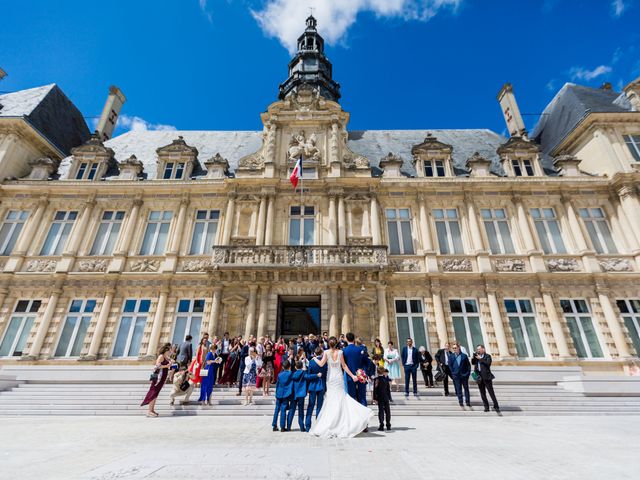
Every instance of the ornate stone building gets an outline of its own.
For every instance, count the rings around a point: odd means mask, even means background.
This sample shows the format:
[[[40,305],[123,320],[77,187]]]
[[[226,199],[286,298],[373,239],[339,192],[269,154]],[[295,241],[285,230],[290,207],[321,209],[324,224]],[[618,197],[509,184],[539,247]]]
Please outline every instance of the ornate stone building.
[[[568,84],[558,92],[530,137],[524,128],[509,84],[499,94],[511,138],[486,130],[348,131],[349,114],[339,105],[340,91],[311,16],[276,102],[261,114],[262,132],[170,131],[132,131],[109,140],[124,96],[113,88],[98,133],[90,137],[78,111],[55,85],[0,96],[0,202],[0,362],[134,362],[154,353],[161,342],[181,340],[186,333],[281,335],[328,331],[331,335],[352,330],[369,342],[377,337],[402,343],[408,335],[432,350],[455,338],[468,347],[483,342],[499,361],[523,364],[582,364],[585,368],[615,370],[640,350],[640,81],[632,82],[623,93]],[[288,178],[298,158],[303,157],[303,182],[294,190]]]

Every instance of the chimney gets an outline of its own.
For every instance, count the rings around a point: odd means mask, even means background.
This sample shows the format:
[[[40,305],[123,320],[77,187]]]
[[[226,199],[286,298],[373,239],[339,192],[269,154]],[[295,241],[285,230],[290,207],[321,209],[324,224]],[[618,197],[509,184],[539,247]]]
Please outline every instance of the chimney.
[[[631,104],[634,111],[640,111],[640,77],[639,77],[633,81],[623,88],[623,91]]]
[[[501,107],[510,136],[527,137],[527,133],[513,91],[513,86],[509,83],[505,83],[498,94],[497,99]]]
[[[116,86],[111,86],[109,89],[109,94],[101,115],[97,128],[97,131],[102,141],[106,141],[111,137],[117,123],[118,117],[121,109],[126,100],[126,98],[120,89]]]

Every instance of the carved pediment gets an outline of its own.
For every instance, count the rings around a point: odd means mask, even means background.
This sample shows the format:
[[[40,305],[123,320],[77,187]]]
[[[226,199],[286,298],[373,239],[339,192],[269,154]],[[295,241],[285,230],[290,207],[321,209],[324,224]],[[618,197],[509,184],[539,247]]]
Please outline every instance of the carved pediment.
[[[365,157],[361,155],[356,154],[352,152],[347,152],[343,157],[343,163],[346,169],[370,169],[370,161]]]
[[[113,158],[115,154],[111,148],[105,147],[97,131],[93,133],[88,141],[81,145],[72,149],[71,152],[74,158],[77,158],[85,156],[91,156],[103,158]]]
[[[261,154],[262,148],[260,151],[250,154],[240,159],[238,165],[238,169],[254,170],[258,170],[264,168],[264,159],[262,153]]]
[[[351,303],[355,305],[362,305],[373,304],[377,303],[377,299],[375,297],[368,295],[364,292],[360,292],[350,298]]]
[[[229,168],[229,164],[226,158],[222,157],[219,152],[212,157],[204,162],[204,165],[207,170],[207,178],[221,178],[225,177],[227,172]]]
[[[224,305],[233,306],[242,306],[246,304],[247,303],[247,299],[246,298],[239,295],[232,295],[228,297],[226,297],[221,300]]]
[[[177,154],[181,156],[193,157],[193,158],[197,157],[198,153],[197,148],[189,146],[181,135],[178,138],[172,141],[172,143],[159,148],[156,151],[159,157],[165,155],[169,155],[173,156]]]
[[[451,145],[438,141],[436,137],[429,133],[422,143],[414,145],[411,150],[411,152],[415,162],[416,157],[421,155],[440,156],[446,156],[451,155],[453,148]]]
[[[508,141],[501,145],[497,150],[498,155],[502,156],[508,154],[519,153],[523,153],[532,155],[536,155],[539,153],[539,149],[538,145],[534,143],[519,136],[511,136]]]

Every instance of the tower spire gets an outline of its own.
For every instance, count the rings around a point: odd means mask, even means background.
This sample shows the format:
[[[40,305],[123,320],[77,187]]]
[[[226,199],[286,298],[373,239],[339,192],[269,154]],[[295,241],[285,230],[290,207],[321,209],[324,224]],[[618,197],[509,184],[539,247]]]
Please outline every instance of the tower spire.
[[[340,85],[332,79],[332,65],[324,53],[324,40],[317,31],[317,19],[311,14],[306,20],[306,29],[298,39],[297,44],[297,53],[289,63],[289,78],[279,86],[279,98],[282,99],[295,92],[303,85],[309,85],[318,90],[321,96],[329,100],[338,101],[340,97]]]

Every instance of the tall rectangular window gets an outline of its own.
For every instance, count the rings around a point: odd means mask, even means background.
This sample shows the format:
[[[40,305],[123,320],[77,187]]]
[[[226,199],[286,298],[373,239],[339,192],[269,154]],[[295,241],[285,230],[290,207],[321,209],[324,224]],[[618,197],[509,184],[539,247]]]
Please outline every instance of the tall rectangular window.
[[[194,226],[193,235],[189,252],[192,255],[198,255],[210,253],[214,244],[218,226],[220,212],[217,210],[196,210],[196,220]]]
[[[460,254],[464,253],[457,209],[453,208],[451,209],[434,209],[432,213],[434,217],[440,253],[443,254]]]
[[[315,236],[315,210],[313,206],[290,206],[289,233],[289,245],[313,245]]]
[[[592,317],[587,302],[582,299],[561,299],[560,302],[576,351],[579,358],[603,358],[603,353],[593,323]]]
[[[505,209],[499,208],[497,209],[481,209],[481,214],[489,242],[492,254],[510,254],[515,252],[509,227],[508,221],[506,216]]]
[[[98,163],[93,162],[89,163],[84,162],[79,165],[76,175],[75,179],[80,180],[93,180],[96,175],[98,167]]]
[[[149,211],[148,220],[140,252],[140,255],[162,255],[164,252],[168,236],[172,215],[172,211]]]
[[[623,137],[626,144],[629,150],[635,161],[640,162],[640,135],[624,135]]]
[[[77,217],[77,211],[57,211],[55,215],[47,236],[41,250],[40,255],[60,255],[65,247],[74,223]]]
[[[421,299],[416,299],[400,298],[395,300],[395,308],[398,337],[398,343],[402,346],[407,338],[413,338],[416,348],[423,346],[429,350],[425,325],[425,321],[423,303]]]
[[[636,356],[640,356],[640,299],[618,299],[616,302],[628,331],[636,352]]]
[[[6,329],[0,343],[0,357],[17,357],[22,356],[25,347],[31,330],[35,321],[37,313],[41,304],[41,300],[19,300],[16,305],[14,312],[10,318]]]
[[[147,299],[127,299],[124,304],[123,310],[118,329],[112,355],[114,357],[135,357],[139,355],[143,333],[146,324],[151,301]]]
[[[179,344],[185,340],[186,335],[191,335],[197,342],[200,336],[205,300],[203,299],[181,299],[178,303],[178,311],[176,318],[172,339],[172,344]]]
[[[29,211],[9,210],[6,215],[0,231],[0,255],[5,256],[10,255],[29,215]]]
[[[449,302],[456,339],[469,353],[475,350],[475,346],[479,344],[484,344],[479,311],[476,299],[451,299]]]
[[[386,214],[389,240],[390,254],[401,255],[410,255],[414,254],[410,213],[409,209],[387,209]]]
[[[110,255],[113,253],[114,247],[119,235],[125,215],[125,211],[103,211],[101,222],[98,228],[95,239],[90,251],[90,255]]]
[[[545,356],[543,346],[541,342],[534,311],[530,300],[526,299],[505,299],[504,303],[512,333],[515,341],[518,357],[523,358],[536,358]]]
[[[164,171],[163,175],[163,179],[182,179],[184,174],[185,166],[185,162],[167,162]]]
[[[445,177],[445,168],[443,160],[424,160],[425,177]]]
[[[593,246],[597,253],[601,254],[605,254],[617,253],[617,249],[612,237],[610,229],[603,209],[599,208],[580,208],[579,213],[584,223]]]
[[[66,316],[60,338],[55,353],[55,357],[77,357],[80,355],[87,332],[92,319],[92,315],[96,305],[96,300],[91,299],[87,300],[78,299],[72,301],[67,316]]]
[[[511,160],[515,176],[534,176],[534,171],[532,162],[528,159],[521,159],[523,160],[515,159]]]
[[[567,252],[561,235],[558,221],[555,212],[554,208],[534,208],[530,210],[541,245],[545,254],[563,254]]]

